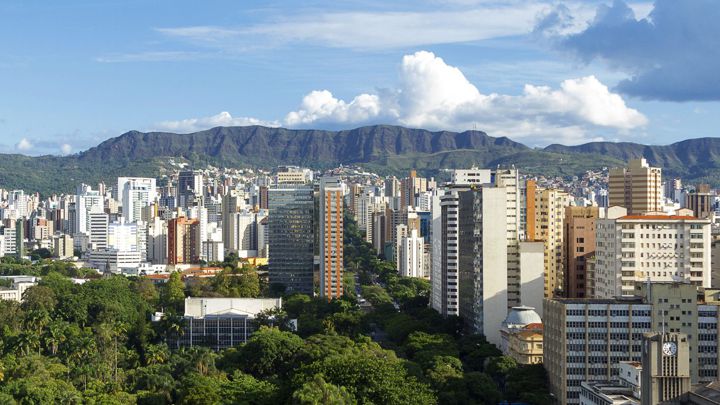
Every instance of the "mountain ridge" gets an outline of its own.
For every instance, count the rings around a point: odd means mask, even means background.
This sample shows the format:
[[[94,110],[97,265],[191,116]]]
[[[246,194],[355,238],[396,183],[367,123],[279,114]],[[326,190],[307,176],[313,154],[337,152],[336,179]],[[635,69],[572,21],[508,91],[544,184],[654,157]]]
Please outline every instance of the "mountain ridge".
[[[526,173],[565,176],[578,175],[586,170],[622,165],[631,158],[644,157],[652,164],[663,168],[666,176],[680,176],[687,180],[720,184],[720,138],[696,138],[665,145],[646,145],[629,142],[594,142],[571,146],[555,144],[542,148],[532,148],[505,137],[493,137],[482,131],[433,131],[389,125],[374,125],[339,131],[304,129],[269,128],[261,126],[221,127],[185,134],[131,131],[109,139],[85,151],[69,156],[47,156],[31,157],[13,154],[0,155],[0,188],[20,188],[45,194],[72,191],[77,183],[112,182],[116,176],[159,176],[173,169],[167,165],[170,158],[181,159],[197,166],[209,164],[231,167],[271,167],[283,164],[293,164],[322,169],[351,164],[361,165],[383,174],[401,174],[414,167],[426,175],[432,175],[442,168],[459,168],[473,165],[488,167],[514,164]]]

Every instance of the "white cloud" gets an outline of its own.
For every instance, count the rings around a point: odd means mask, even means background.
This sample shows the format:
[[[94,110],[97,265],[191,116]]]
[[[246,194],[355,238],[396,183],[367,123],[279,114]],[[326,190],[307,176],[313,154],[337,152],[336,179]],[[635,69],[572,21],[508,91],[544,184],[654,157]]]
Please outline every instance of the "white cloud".
[[[72,147],[70,144],[66,143],[65,143],[61,145],[60,146],[60,151],[62,155],[69,155],[72,151]]]
[[[594,76],[564,80],[558,89],[542,86],[526,85],[520,95],[482,94],[460,71],[432,53],[423,51],[403,57],[399,88],[393,91],[384,91],[377,95],[362,94],[349,103],[337,99],[327,90],[313,92],[306,96],[298,110],[287,115],[285,124],[289,126],[310,126],[315,123],[363,124],[384,121],[408,126],[435,129],[466,130],[477,126],[493,135],[502,135],[514,138],[534,138],[532,142],[547,143],[555,140],[574,143],[597,138],[597,132],[610,131],[623,133],[647,125],[647,118],[637,110],[628,107],[620,96],[613,93]],[[358,101],[365,100],[365,105]]]
[[[157,127],[165,130],[187,132],[218,126],[251,125],[285,126],[298,128],[323,127],[344,127],[383,123],[430,129],[462,131],[473,128],[481,129],[494,136],[506,136],[536,145],[558,142],[577,143],[609,137],[627,137],[631,130],[641,129],[649,122],[641,112],[627,106],[622,97],[612,92],[594,76],[563,80],[557,88],[527,84],[519,95],[484,94],[457,68],[449,65],[431,52],[421,51],[403,57],[398,88],[361,94],[348,101],[338,99],[328,90],[315,90],[305,96],[298,109],[287,114],[283,121],[268,122],[250,118],[234,118],[227,111],[211,117],[159,123]]]
[[[184,132],[189,133],[220,126],[240,126],[259,125],[272,127],[276,127],[281,124],[276,121],[265,121],[253,118],[245,117],[234,117],[228,112],[222,112],[214,116],[198,118],[193,118],[176,121],[164,121],[154,125],[153,130],[161,131]]]
[[[320,91],[313,91],[304,97],[299,110],[291,112],[287,115],[284,122],[289,126],[295,126],[320,122],[366,122],[379,116],[381,112],[380,101],[378,95],[362,94],[355,97],[351,102],[347,103],[334,97],[330,91],[324,90]]]
[[[480,5],[471,8],[420,12],[413,11],[308,13],[278,18],[256,25],[244,27],[203,26],[168,27],[155,29],[160,33],[198,45],[234,51],[242,50],[261,45],[272,46],[281,44],[306,43],[341,48],[364,49],[381,49],[477,41],[506,36],[527,34],[533,30],[537,15],[549,6],[535,2],[524,2],[519,4],[498,4]]]
[[[34,148],[34,147],[33,143],[26,138],[22,138],[15,146],[16,150],[20,151],[25,152],[29,151]]]

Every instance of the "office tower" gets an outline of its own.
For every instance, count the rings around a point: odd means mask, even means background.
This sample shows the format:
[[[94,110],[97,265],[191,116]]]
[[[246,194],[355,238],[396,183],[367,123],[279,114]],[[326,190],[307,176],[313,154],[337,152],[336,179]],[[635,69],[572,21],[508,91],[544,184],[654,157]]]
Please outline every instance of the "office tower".
[[[177,197],[177,206],[183,208],[188,208],[193,205],[197,197],[201,197],[204,195],[203,190],[203,176],[202,171],[193,170],[191,171],[181,171],[178,176]]]
[[[262,209],[268,209],[268,187],[266,186],[260,186],[259,189],[259,208]]]
[[[122,251],[141,252],[143,257],[146,257],[147,241],[146,233],[148,228],[142,221],[129,223],[124,221],[110,223],[108,226],[108,248]]]
[[[227,217],[227,230],[229,237],[228,241],[229,245],[225,247],[227,251],[237,254],[240,257],[254,257],[257,253],[257,223],[256,214],[249,212],[238,212],[232,214]],[[226,232],[225,227],[222,232]]]
[[[75,203],[75,233],[85,234],[88,235],[90,227],[90,213],[104,213],[104,202],[101,194],[85,184],[81,184],[78,188]]]
[[[431,306],[443,316],[460,316],[458,295],[459,281],[460,252],[465,252],[465,265],[472,267],[472,254],[469,261],[467,260],[468,252],[472,252],[473,247],[473,236],[460,238],[459,227],[460,195],[471,190],[465,186],[446,189],[438,195],[434,204],[433,243],[433,257],[434,263],[431,277],[432,289]]]
[[[662,212],[662,197],[663,193],[661,175],[661,169],[649,166],[645,158],[641,159],[629,160],[627,168],[612,168],[609,172],[609,206],[620,206],[626,208],[630,214],[638,214],[646,212]]]
[[[156,199],[156,180],[153,178],[140,178],[118,177],[118,189],[119,199],[122,204],[122,215],[127,222],[133,222],[143,220],[142,215],[143,208],[150,206]]]
[[[314,216],[315,208],[313,187],[308,185],[281,185],[276,188],[271,188],[268,192],[269,214],[268,219],[269,269],[269,279],[271,284],[284,286],[287,292],[296,292],[308,294],[313,294],[314,245],[315,239]]]
[[[599,217],[599,207],[566,207],[564,221],[564,256],[565,262],[564,293],[567,298],[585,298],[587,274],[587,261],[595,255],[595,248],[596,222]]]
[[[89,225],[88,233],[89,250],[101,250],[107,248],[108,240],[108,231],[109,219],[108,215],[103,212],[91,212],[87,214]]]
[[[719,301],[698,301],[698,287],[680,283],[651,283],[638,286],[636,296],[613,299],[569,299],[559,298],[546,301],[544,311],[544,365],[547,371],[551,391],[561,404],[579,404],[580,382],[585,381],[607,381],[612,379],[618,363],[624,361],[641,362],[643,347],[642,337],[644,333],[662,331],[685,334],[693,338],[689,340],[690,372],[692,384],[716,381],[718,374],[717,356]]]
[[[159,217],[155,217],[152,221],[148,223],[147,232],[147,251],[146,258],[153,264],[164,264],[168,263],[168,254],[167,250],[168,244],[168,223]]]
[[[238,190],[231,190],[222,198],[222,223],[223,241],[226,249],[231,252],[237,252],[238,248],[238,243],[236,239],[236,230],[237,224],[234,219],[234,216],[245,206],[244,193]]]
[[[53,240],[54,243],[53,246],[54,257],[62,259],[70,258],[74,256],[73,240],[72,237],[66,234],[62,234],[54,237]]]
[[[691,390],[690,364],[690,355],[688,335],[679,333],[665,333],[651,332],[643,335],[643,342],[642,363],[643,367],[641,388],[642,392],[641,397],[642,405],[669,404],[681,404],[681,396]]]
[[[319,221],[320,228],[319,232],[320,256],[320,295],[329,299],[340,298],[343,294],[343,274],[344,270],[343,253],[343,229],[343,206],[344,198],[342,186],[339,178],[331,177],[323,177],[320,182],[320,210]]]
[[[670,179],[664,182],[664,197],[674,202],[681,202],[676,200],[677,199],[682,189],[682,182],[680,178],[673,178],[675,179]]]
[[[609,209],[608,218],[597,220],[595,276],[595,293],[597,298],[608,298],[634,294],[635,284],[647,281],[685,281],[697,286],[711,287],[710,244],[710,220],[686,216],[650,215],[624,215],[624,209],[614,207]]]
[[[527,224],[529,240],[542,240],[545,244],[545,256],[544,260],[545,272],[545,297],[549,298],[561,292],[563,286],[564,258],[564,237],[563,228],[565,209],[569,204],[569,195],[561,190],[539,188],[533,183],[528,182],[527,189]],[[534,198],[531,198],[531,190],[534,194]]]
[[[409,176],[401,180],[400,198],[401,200],[401,210],[405,210],[407,206],[414,207],[415,203],[415,199],[416,185],[417,174],[415,170],[411,170]]]
[[[394,176],[385,179],[385,196],[390,198],[395,197],[400,197],[400,189],[401,185],[399,180]]]
[[[23,218],[17,218],[15,226],[15,238],[14,242],[15,246],[15,253],[16,257],[20,259],[25,256],[25,222]]]
[[[492,343],[500,347],[501,342],[500,327],[507,314],[508,301],[507,224],[507,187],[483,187],[476,190],[458,192],[457,232],[458,236],[457,259],[459,313],[469,331],[483,335]]]
[[[507,245],[507,277],[508,309],[522,305],[530,305],[526,298],[522,296],[521,291],[524,284],[526,289],[528,280],[524,279],[520,265],[520,260],[519,243],[523,228],[521,210],[522,202],[520,189],[519,172],[515,169],[501,169],[499,168],[491,171],[491,180],[495,187],[506,189],[506,202],[505,206],[506,210],[505,214],[499,213],[497,215],[504,216],[506,233],[505,238]],[[526,278],[533,276],[530,274],[526,274]]]
[[[700,184],[694,192],[691,192],[686,195],[686,202],[685,207],[693,211],[694,215],[699,218],[708,218],[714,211],[713,206],[714,200],[714,196],[711,192],[709,184]]]
[[[425,263],[425,244],[423,238],[419,236],[419,232],[414,229],[406,233],[399,239],[397,246],[397,258],[396,263],[399,274],[404,277],[416,277],[420,278],[427,277],[424,273]],[[407,228],[404,224],[402,226]]]
[[[188,263],[197,263],[200,255],[198,239],[200,238],[199,223],[199,219],[190,219],[186,217],[178,217],[180,218],[171,219],[168,224],[168,264],[174,265]]]

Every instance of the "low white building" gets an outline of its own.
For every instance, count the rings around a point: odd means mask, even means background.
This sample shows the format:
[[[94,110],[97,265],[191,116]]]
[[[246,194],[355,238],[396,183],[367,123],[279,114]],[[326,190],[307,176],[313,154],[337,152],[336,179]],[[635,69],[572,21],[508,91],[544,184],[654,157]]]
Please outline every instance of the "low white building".
[[[138,251],[121,251],[113,249],[103,249],[89,252],[88,259],[90,266],[103,272],[120,273],[136,272],[141,262],[141,253]]]
[[[8,288],[0,288],[0,299],[21,302],[25,291],[31,287],[37,285],[38,278],[34,276],[0,276],[0,279],[5,280],[10,280],[12,285]]]

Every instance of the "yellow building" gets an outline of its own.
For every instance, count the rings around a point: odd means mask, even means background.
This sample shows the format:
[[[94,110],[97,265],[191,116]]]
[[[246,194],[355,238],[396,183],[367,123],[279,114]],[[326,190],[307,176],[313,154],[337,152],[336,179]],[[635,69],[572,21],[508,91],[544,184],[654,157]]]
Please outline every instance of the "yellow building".
[[[564,250],[564,237],[563,226],[565,215],[565,208],[570,205],[570,197],[566,192],[556,189],[547,189],[536,187],[534,183],[528,182],[527,193],[527,217],[528,239],[533,240],[540,240],[545,242],[545,252],[544,259],[545,277],[544,296],[551,299],[557,291],[563,288],[564,264],[565,259]]]
[[[532,328],[539,324],[531,324],[524,329],[517,331],[510,332],[508,336],[508,355],[514,359],[520,364],[541,364],[543,361],[543,337],[541,323],[539,329],[527,329]]]

